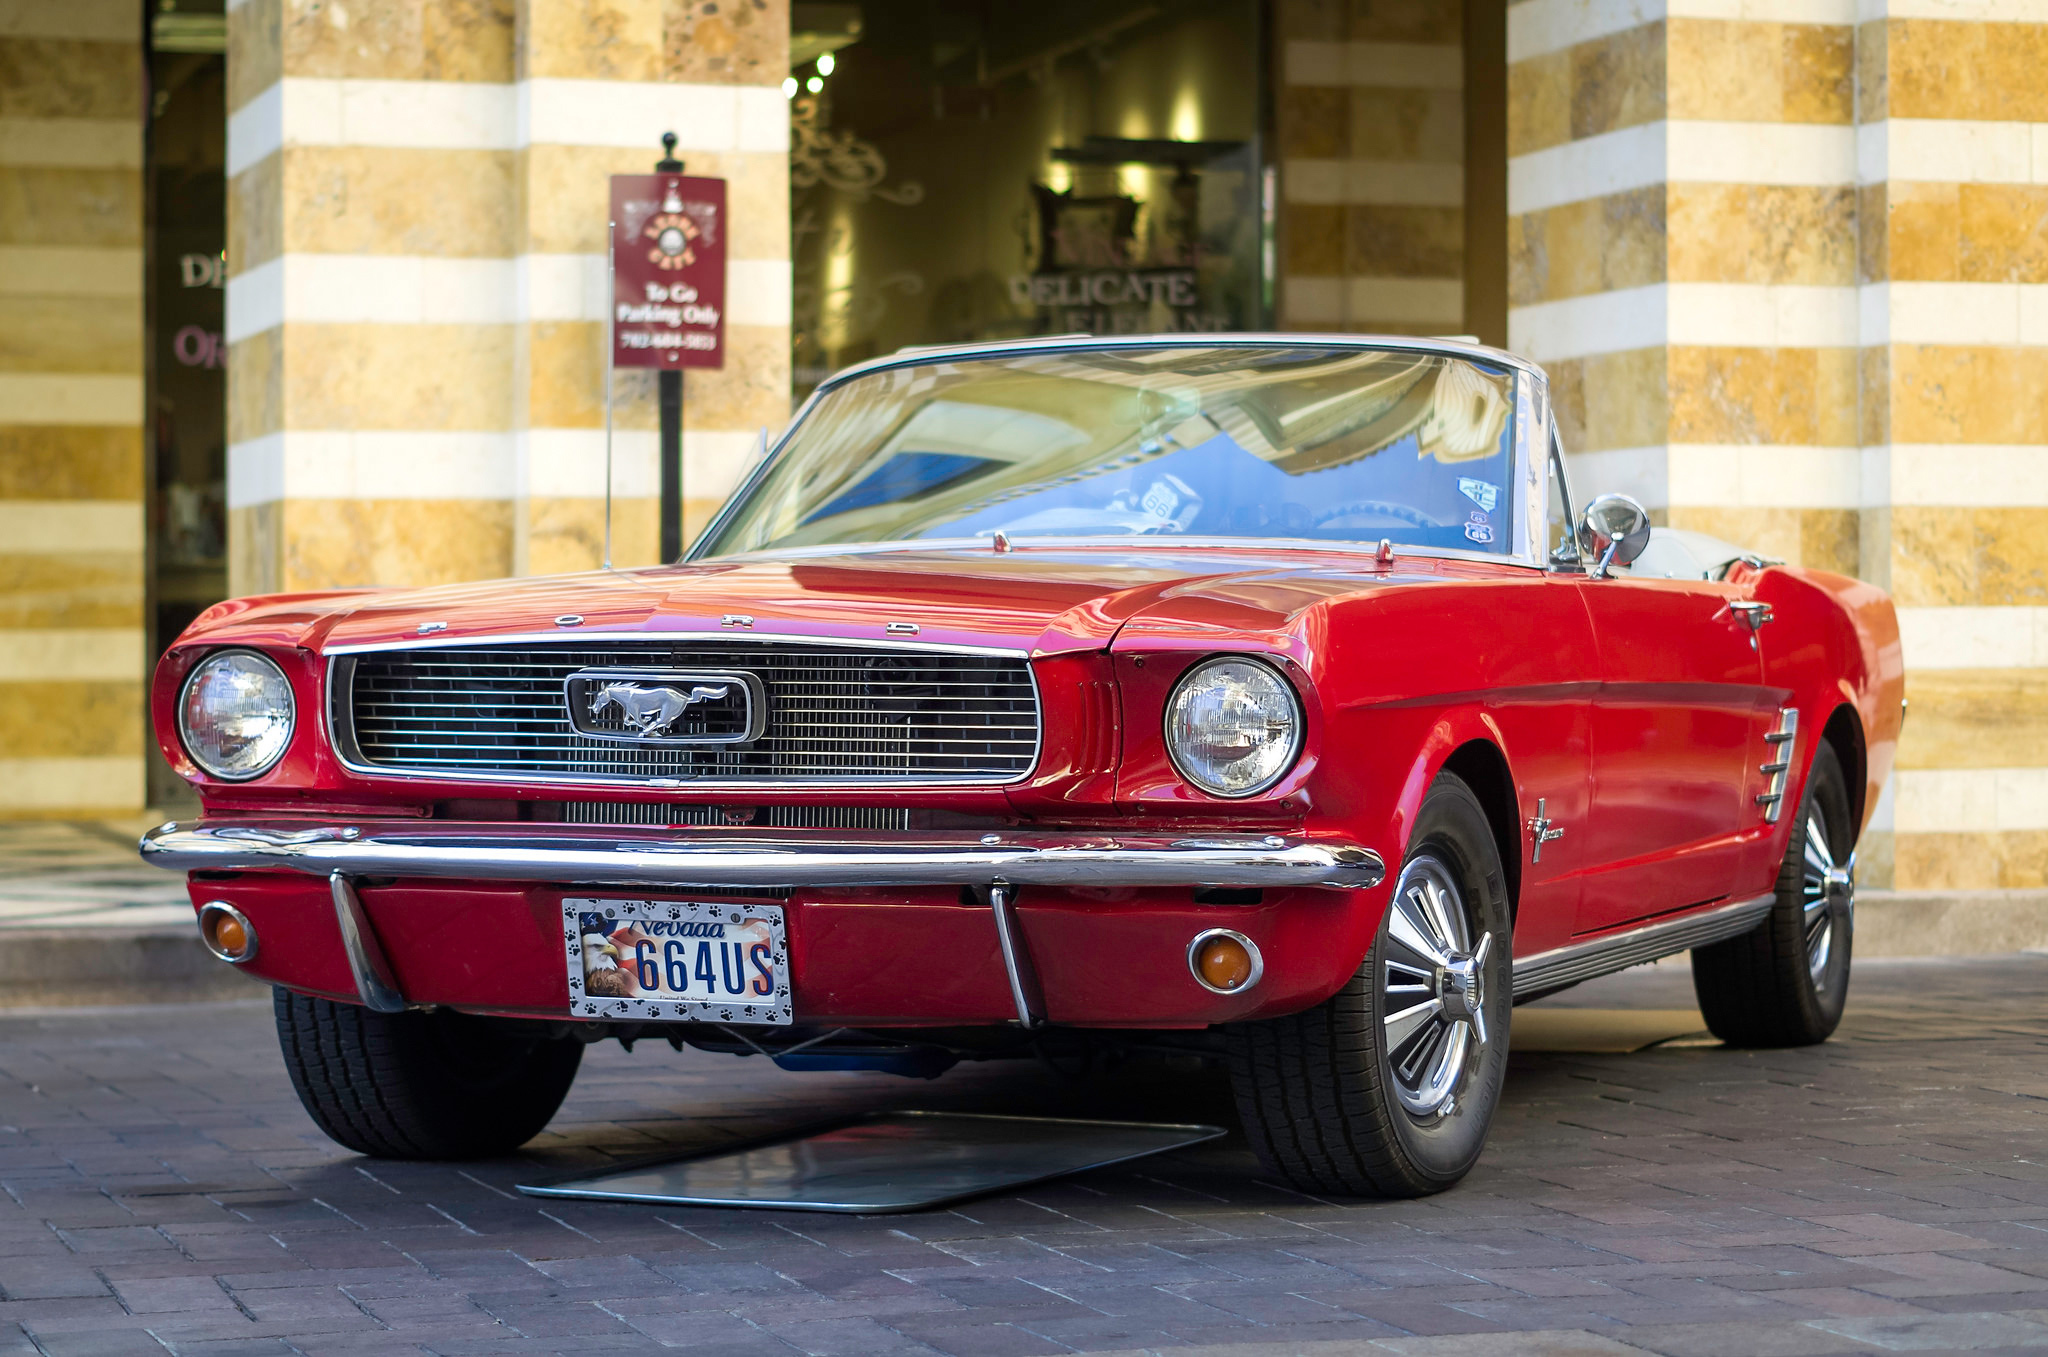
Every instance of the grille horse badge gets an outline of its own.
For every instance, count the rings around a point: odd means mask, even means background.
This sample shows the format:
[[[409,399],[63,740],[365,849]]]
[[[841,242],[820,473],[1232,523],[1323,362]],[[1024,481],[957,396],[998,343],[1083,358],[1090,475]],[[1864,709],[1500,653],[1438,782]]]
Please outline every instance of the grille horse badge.
[[[595,720],[611,707],[617,707],[626,725],[643,736],[659,736],[692,705],[726,697],[732,685],[694,685],[686,692],[676,687],[665,686],[647,687],[631,682],[614,682],[598,687],[588,699],[587,712]]]
[[[564,686],[569,718],[577,734],[594,739],[618,742],[704,745],[739,745],[759,738],[766,723],[765,693],[760,679],[751,673],[728,671],[673,671],[646,669],[587,669],[569,675]]]

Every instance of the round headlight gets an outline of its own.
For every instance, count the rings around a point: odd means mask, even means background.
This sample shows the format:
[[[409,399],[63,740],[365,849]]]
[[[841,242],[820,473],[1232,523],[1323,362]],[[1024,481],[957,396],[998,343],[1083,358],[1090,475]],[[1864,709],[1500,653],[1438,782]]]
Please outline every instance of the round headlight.
[[[178,714],[181,741],[197,765],[216,778],[245,781],[269,770],[283,756],[294,727],[294,701],[290,684],[276,663],[252,651],[230,651],[212,656],[199,665],[187,679],[181,695]]]
[[[1166,729],[1167,747],[1177,769],[1194,784],[1218,796],[1239,797],[1256,794],[1274,784],[1294,763],[1302,740],[1302,713],[1292,688],[1268,665],[1248,659],[1218,659],[1196,666],[1179,681],[1167,706]]]

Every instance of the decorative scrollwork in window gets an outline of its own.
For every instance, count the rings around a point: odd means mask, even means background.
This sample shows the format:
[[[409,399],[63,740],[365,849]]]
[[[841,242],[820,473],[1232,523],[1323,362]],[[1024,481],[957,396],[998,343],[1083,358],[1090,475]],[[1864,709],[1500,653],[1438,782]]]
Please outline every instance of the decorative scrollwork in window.
[[[910,180],[894,187],[881,186],[887,175],[887,162],[877,147],[848,131],[835,131],[823,126],[818,98],[808,96],[793,100],[789,162],[792,187],[802,189],[821,184],[864,201],[870,197],[901,206],[914,206],[925,198],[922,184]]]

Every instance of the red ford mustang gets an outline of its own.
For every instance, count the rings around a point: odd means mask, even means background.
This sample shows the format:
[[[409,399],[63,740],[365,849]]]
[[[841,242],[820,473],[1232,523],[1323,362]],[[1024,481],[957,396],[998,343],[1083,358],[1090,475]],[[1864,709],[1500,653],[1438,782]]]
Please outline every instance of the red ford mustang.
[[[807,1067],[932,1074],[957,1060],[1104,1044],[1203,1050],[1228,1059],[1248,1136],[1272,1169],[1311,1191],[1412,1196],[1450,1186],[1476,1161],[1500,1093],[1514,1003],[1687,948],[1708,1025],[1734,1044],[1814,1043],[1837,1025],[1849,980],[1855,844],[1891,765],[1904,705],[1894,609],[1878,588],[1662,528],[1622,496],[1573,503],[1541,370],[1504,352],[1447,342],[1286,336],[1042,340],[897,354],[830,379],[678,566],[416,590],[238,599],[209,610],[166,654],[152,696],[164,754],[202,795],[204,817],[148,834],[144,856],[189,878],[202,936],[220,957],[274,984],[284,1056],[308,1111],[337,1142],[372,1155],[464,1158],[509,1150],[556,1111],[589,1040],[650,1036]]]

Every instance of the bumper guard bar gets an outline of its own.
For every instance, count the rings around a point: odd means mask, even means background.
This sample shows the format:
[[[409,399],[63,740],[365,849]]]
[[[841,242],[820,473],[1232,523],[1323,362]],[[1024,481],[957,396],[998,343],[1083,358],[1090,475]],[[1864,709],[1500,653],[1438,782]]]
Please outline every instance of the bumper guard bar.
[[[168,870],[292,870],[316,875],[425,877],[671,887],[968,885],[1125,887],[1368,888],[1381,884],[1386,870],[1379,854],[1362,846],[1296,836],[1225,835],[1180,837],[1110,832],[872,833],[823,836],[815,831],[714,832],[577,827],[568,831],[540,825],[423,827],[418,821],[309,826],[302,822],[253,821],[163,825],[142,837],[143,860]]]

